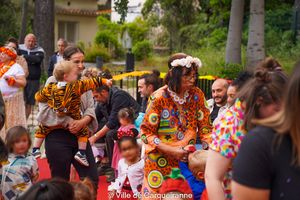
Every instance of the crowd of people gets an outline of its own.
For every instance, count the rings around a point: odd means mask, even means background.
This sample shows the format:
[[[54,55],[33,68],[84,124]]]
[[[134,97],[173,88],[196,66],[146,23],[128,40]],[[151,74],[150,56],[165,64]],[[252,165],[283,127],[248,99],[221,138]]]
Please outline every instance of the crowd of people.
[[[57,41],[57,52],[51,56],[48,68],[48,79],[44,85],[40,85],[44,50],[37,44],[36,37],[32,34],[27,34],[24,44],[19,45],[16,39],[10,38],[4,46],[0,48],[0,122],[1,129],[0,152],[0,199],[42,200],[92,200],[97,198],[97,191],[99,184],[99,176],[106,175],[109,185],[107,189],[109,199],[181,199],[210,200],[235,199],[239,200],[298,199],[300,195],[298,188],[300,183],[300,129],[297,118],[300,108],[300,63],[297,63],[291,76],[287,75],[278,61],[270,57],[262,61],[251,71],[242,71],[235,80],[216,79],[211,87],[212,99],[206,100],[204,93],[197,87],[198,69],[203,65],[199,59],[183,53],[173,54],[168,61],[168,72],[162,82],[158,71],[140,76],[138,82],[138,90],[142,98],[140,105],[129,93],[113,85],[113,76],[107,71],[101,71],[96,68],[84,68],[84,52],[78,47],[69,44],[63,38]],[[52,179],[39,181],[39,169],[37,161],[42,156],[41,145],[45,141],[45,152]],[[27,128],[26,119],[31,115],[34,105],[38,105],[38,114],[36,118],[39,124],[32,137]],[[79,175],[80,181],[76,181],[75,172]]]

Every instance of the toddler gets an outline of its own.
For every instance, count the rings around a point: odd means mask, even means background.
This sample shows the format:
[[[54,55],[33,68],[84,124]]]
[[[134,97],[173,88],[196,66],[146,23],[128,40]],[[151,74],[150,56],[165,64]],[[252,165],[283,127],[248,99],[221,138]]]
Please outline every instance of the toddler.
[[[204,198],[205,194],[203,196],[203,193],[205,190],[204,175],[208,151],[204,150],[198,150],[196,151],[190,152],[188,158],[188,163],[180,162],[180,164],[179,165],[183,175],[184,175],[193,191],[194,197],[195,200],[199,200]]]
[[[14,200],[19,198],[25,191],[31,187],[34,182],[38,179],[39,173],[38,165],[34,156],[28,153],[31,143],[30,135],[24,127],[20,126],[15,126],[8,130],[6,137],[6,144],[8,152],[8,159],[6,163],[2,163],[0,174],[1,179],[0,186],[1,194],[4,199]]]
[[[122,157],[118,163],[118,176],[114,183],[111,184],[108,189],[109,193],[110,200],[114,199],[118,199],[120,200],[125,199],[129,200],[138,199],[142,185],[143,181],[144,173],[144,160],[140,158],[140,149],[137,142],[136,137],[138,135],[138,131],[135,129],[131,129],[125,132],[118,132],[118,146],[120,150]]]
[[[134,110],[130,108],[122,108],[118,113],[118,117],[120,125],[121,125],[117,132],[117,135],[114,136],[114,138],[117,142],[118,138],[118,135],[121,134],[125,133],[129,131],[134,128],[135,128],[134,121]],[[118,163],[121,158],[121,155],[119,150],[118,145],[115,144],[114,146],[112,162],[112,167],[116,172],[118,169]]]
[[[68,124],[73,120],[80,120],[82,117],[80,109],[81,103],[81,95],[89,90],[93,90],[105,84],[110,86],[112,81],[98,77],[89,79],[81,80],[77,80],[78,76],[78,70],[76,66],[73,62],[69,61],[62,61],[55,65],[53,73],[58,83],[51,83],[35,94],[35,99],[39,102],[47,103],[49,107],[53,109],[59,117],[65,117],[65,124],[58,124],[55,126],[48,126],[47,123],[49,122],[41,122],[38,129],[36,130],[34,143],[33,150],[33,154],[37,159],[41,155],[40,151],[40,147],[43,142],[45,138],[52,130],[62,128],[68,128]],[[88,128],[84,126],[76,135],[78,139],[78,151],[74,157],[79,163],[85,166],[90,166],[87,160],[85,151],[89,135]]]

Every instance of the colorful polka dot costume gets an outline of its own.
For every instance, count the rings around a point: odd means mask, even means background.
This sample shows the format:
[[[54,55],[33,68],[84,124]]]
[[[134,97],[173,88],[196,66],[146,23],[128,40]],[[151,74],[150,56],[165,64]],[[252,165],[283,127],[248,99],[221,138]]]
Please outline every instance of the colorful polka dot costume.
[[[142,193],[147,194],[151,193],[152,194],[158,193],[163,181],[163,177],[170,174],[172,168],[179,168],[179,161],[173,158],[159,152],[156,148],[161,143],[180,148],[191,144],[195,144],[196,140],[198,134],[202,142],[210,143],[211,139],[211,124],[209,116],[209,111],[206,105],[206,101],[203,92],[197,87],[191,89],[185,103],[181,105],[174,101],[167,88],[162,88],[155,92],[150,98],[147,110],[141,128],[141,138],[145,145],[145,170],[144,183]],[[142,199],[147,199],[145,194]]]
[[[234,106],[230,109],[221,117],[219,122],[215,126],[213,130],[212,137],[212,142],[210,146],[211,149],[219,153],[223,156],[229,159],[234,159],[237,155],[242,140],[247,132],[244,126],[244,110],[241,101],[237,100]],[[232,172],[230,168],[225,176],[224,183],[224,191],[227,199],[232,199],[230,184],[231,186]]]

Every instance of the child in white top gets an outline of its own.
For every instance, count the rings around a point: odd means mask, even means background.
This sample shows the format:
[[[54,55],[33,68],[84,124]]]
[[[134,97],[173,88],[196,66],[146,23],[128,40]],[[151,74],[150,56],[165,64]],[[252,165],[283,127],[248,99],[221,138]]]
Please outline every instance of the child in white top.
[[[115,182],[110,185],[108,189],[110,193],[110,199],[119,199],[117,200],[126,199],[138,199],[142,185],[144,173],[144,160],[140,158],[140,149],[137,142],[136,137],[138,135],[138,131],[135,129],[130,129],[125,132],[118,132],[118,144],[122,157],[118,164],[118,176]]]
[[[38,179],[39,174],[38,165],[36,160],[28,151],[31,145],[31,141],[30,136],[28,132],[24,127],[20,126],[16,126],[9,129],[6,138],[6,144],[9,153],[7,162],[1,164],[1,168],[0,173],[1,181],[0,186],[2,197],[6,200],[11,200],[18,199],[25,191],[31,187],[34,182]],[[1,200],[1,194],[0,197]]]

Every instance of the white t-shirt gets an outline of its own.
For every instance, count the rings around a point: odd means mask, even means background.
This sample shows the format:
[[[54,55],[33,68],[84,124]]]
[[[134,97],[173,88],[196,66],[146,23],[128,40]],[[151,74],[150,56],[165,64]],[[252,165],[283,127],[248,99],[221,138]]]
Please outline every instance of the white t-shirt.
[[[18,92],[19,88],[20,87],[11,86],[10,87],[5,79],[6,76],[12,76],[16,78],[17,77],[21,76],[25,76],[25,73],[23,69],[19,64],[15,63],[15,64],[11,66],[11,67],[0,79],[0,89],[3,95],[6,96],[12,95]]]

